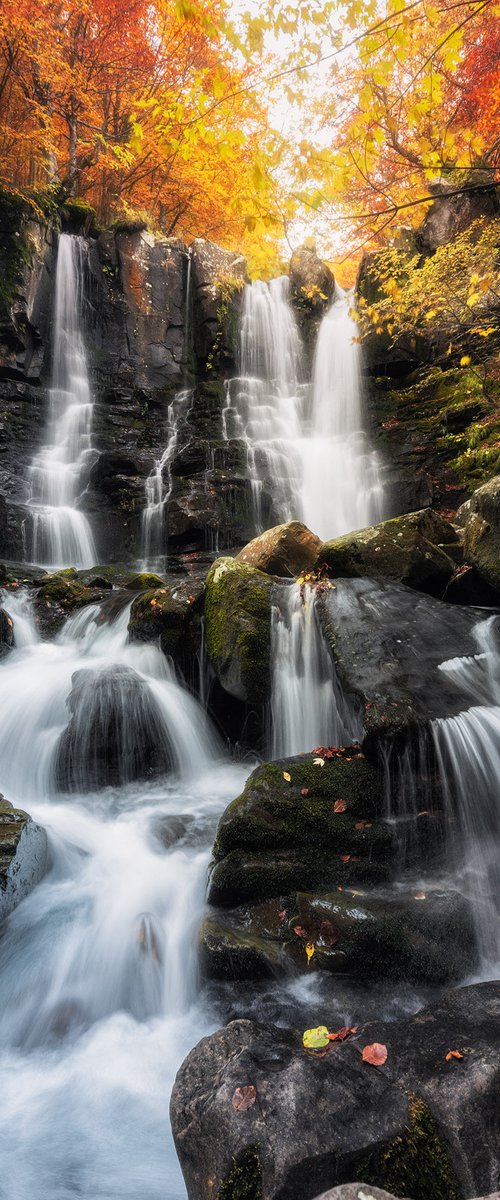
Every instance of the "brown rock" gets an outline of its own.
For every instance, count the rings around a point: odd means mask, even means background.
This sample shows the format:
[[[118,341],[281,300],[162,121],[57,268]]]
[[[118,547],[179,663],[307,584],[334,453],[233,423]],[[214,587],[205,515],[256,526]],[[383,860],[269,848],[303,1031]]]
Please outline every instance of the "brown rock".
[[[311,568],[318,557],[322,541],[298,520],[269,529],[251,541],[237,556],[237,560],[242,561],[268,574],[284,577],[293,577]]]
[[[327,265],[318,257],[315,247],[304,244],[293,253],[290,263],[290,280],[292,296],[298,302],[307,303],[313,312],[322,313],[328,306],[332,300],[335,288],[335,280],[333,274]]]

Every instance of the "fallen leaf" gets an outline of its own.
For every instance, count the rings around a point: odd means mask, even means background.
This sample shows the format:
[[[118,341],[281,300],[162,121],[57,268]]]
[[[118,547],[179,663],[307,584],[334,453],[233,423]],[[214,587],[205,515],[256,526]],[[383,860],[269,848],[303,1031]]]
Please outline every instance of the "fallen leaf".
[[[303,928],[299,923],[292,928],[298,937],[306,937],[307,935]]]
[[[373,1044],[365,1046],[362,1051],[362,1060],[374,1066],[381,1066],[386,1062],[388,1055],[387,1047],[384,1044],[374,1043]]]
[[[237,1087],[234,1092],[232,1098],[232,1104],[235,1110],[241,1112],[245,1111],[251,1107],[255,1102],[257,1096],[255,1087],[251,1085],[241,1087]]]
[[[344,1026],[339,1030],[335,1032],[328,1035],[330,1041],[343,1041],[349,1036],[353,1035],[357,1033],[357,1027],[350,1027]]]
[[[360,821],[356,822],[354,828],[357,830],[364,830],[372,827],[372,822],[364,820]]]
[[[289,772],[284,771],[282,772],[284,780],[291,784],[291,776]]]
[[[420,901],[426,900],[426,893],[422,891],[415,894],[414,899]]]
[[[450,1061],[451,1059],[455,1059],[460,1060],[464,1057],[462,1053],[457,1050],[449,1050],[445,1057],[446,1061]]]
[[[321,767],[323,767],[325,762],[324,758],[318,757],[313,760],[313,765],[317,765]]]
[[[328,1030],[326,1026],[321,1026],[309,1029],[304,1032],[303,1037],[303,1044],[306,1049],[312,1049],[321,1048],[328,1045],[329,1039]]]
[[[300,793],[302,797],[307,797],[305,796],[309,795],[309,788],[307,787],[302,787]]]
[[[278,914],[280,922],[281,920],[282,922],[285,918],[287,914],[286,915],[286,910],[280,910]]]
[[[308,961],[308,965],[310,965],[310,962],[314,954],[315,950],[315,946],[313,942],[308,942],[305,947],[305,950]]]
[[[347,808],[347,804],[345,800],[339,799],[335,801],[333,808],[335,813],[340,814],[346,812]]]
[[[351,859],[351,855],[349,854],[342,854],[344,855],[340,855],[340,860],[345,863],[348,863]]]

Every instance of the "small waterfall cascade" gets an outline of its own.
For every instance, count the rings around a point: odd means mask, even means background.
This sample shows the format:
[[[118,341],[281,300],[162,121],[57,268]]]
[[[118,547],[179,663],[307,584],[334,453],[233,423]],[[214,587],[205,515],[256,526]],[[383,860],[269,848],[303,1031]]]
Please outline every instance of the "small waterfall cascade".
[[[152,570],[165,570],[167,561],[168,537],[166,526],[166,510],[172,487],[171,464],[178,448],[180,432],[192,402],[192,389],[186,389],[178,393],[168,407],[167,416],[167,443],[162,455],[156,462],[145,483],[146,504],[142,516],[141,544],[142,548],[141,568]]]
[[[325,644],[318,620],[315,586],[298,582],[291,585],[284,584],[277,587],[271,622],[271,656],[273,668],[271,710],[272,728],[272,758],[288,757],[319,747],[350,745],[363,737],[362,725],[353,706],[346,698],[336,677],[333,661]]]
[[[240,376],[228,382],[223,420],[223,433],[226,440],[241,439],[246,447],[248,477],[251,484],[256,528],[259,532],[275,519],[285,521],[297,516],[300,485],[300,458],[296,450],[301,428],[301,415],[306,389],[300,381],[302,358],[302,349],[299,332],[289,303],[289,279],[285,276],[273,280],[268,284],[259,280],[247,286],[244,291],[240,335]],[[271,496],[273,517],[267,521]]]
[[[309,423],[301,444],[302,470],[302,519],[313,531],[326,540],[375,523],[384,517],[384,499],[381,465],[378,454],[370,447],[364,428],[360,347],[357,341],[357,327],[350,314],[350,296],[337,286],[333,303],[321,322],[315,353]]]
[[[77,568],[88,568],[94,564],[97,558],[90,523],[78,506],[85,480],[85,472],[92,454],[91,441],[93,407],[83,331],[83,294],[87,245],[82,237],[60,234],[57,258],[53,339],[52,383],[50,389],[50,414],[47,442],[33,459],[30,470],[32,521],[32,540],[31,557],[33,562],[51,569],[71,565]]]
[[[285,276],[266,284],[258,280],[245,288],[240,329],[240,377],[229,381],[223,421],[225,439],[240,438],[246,446],[247,468],[252,490],[256,528],[258,532],[272,523],[300,519],[325,540],[378,521],[385,515],[381,464],[375,451],[371,449],[364,428],[360,347],[357,342],[357,326],[349,314],[350,296],[337,286],[333,303],[321,322],[314,360],[312,384],[305,384],[304,351],[289,300],[289,280]]]

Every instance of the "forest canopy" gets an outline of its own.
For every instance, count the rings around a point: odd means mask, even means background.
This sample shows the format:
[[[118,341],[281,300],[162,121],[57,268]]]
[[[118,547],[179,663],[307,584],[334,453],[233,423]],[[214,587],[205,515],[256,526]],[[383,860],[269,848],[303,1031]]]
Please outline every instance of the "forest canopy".
[[[440,186],[460,192],[487,187],[496,179],[500,161],[500,5],[497,0],[366,0],[254,3],[251,11],[222,0],[75,0],[68,4],[45,0],[4,0],[0,17],[0,185],[36,202],[48,197],[59,203],[76,196],[95,208],[99,222],[143,220],[154,230],[190,239],[201,235],[246,253],[256,270],[275,257],[305,224],[319,236],[324,253],[358,257],[363,248],[383,244],[395,223],[418,224]]]

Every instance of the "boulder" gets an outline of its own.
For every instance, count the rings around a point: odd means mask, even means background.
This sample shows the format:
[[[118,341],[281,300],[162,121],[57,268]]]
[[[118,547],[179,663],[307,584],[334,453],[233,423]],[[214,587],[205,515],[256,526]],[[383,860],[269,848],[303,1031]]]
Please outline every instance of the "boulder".
[[[67,617],[77,610],[90,604],[96,604],[104,599],[109,589],[105,586],[94,587],[86,585],[78,579],[76,570],[69,569],[63,572],[46,577],[37,589],[33,605],[36,624],[41,635],[45,640],[54,637],[61,629]]]
[[[45,874],[47,867],[47,838],[44,829],[37,825],[27,813],[14,807],[0,795],[0,925],[21,900],[27,895]]]
[[[168,586],[153,587],[139,594],[132,603],[128,628],[130,641],[160,644],[163,653],[177,663],[186,674],[192,673],[201,645],[201,600],[205,586],[201,580],[192,578],[183,578]]]
[[[267,574],[284,577],[294,577],[312,568],[316,561],[322,545],[321,540],[298,520],[273,527],[255,538],[237,554],[236,561],[244,562]]]
[[[297,892],[247,907],[209,911],[200,929],[200,950],[202,970],[206,977],[214,979],[258,979],[272,976],[325,971],[362,980],[394,980],[434,985],[458,981],[479,966],[474,929],[468,902],[456,892],[433,890],[425,894],[414,889],[395,893],[372,891],[362,886],[344,887],[329,894]],[[313,944],[314,956],[309,960],[304,948]]]
[[[372,1185],[368,1185],[358,1182],[356,1183],[343,1184],[338,1187],[328,1190],[315,1200],[397,1200],[397,1198],[387,1192]]]
[[[273,582],[269,576],[246,563],[226,557],[216,560],[207,576],[205,598],[206,645],[209,661],[217,678],[225,691],[241,701],[261,705],[268,699],[270,686],[270,642],[272,595]]]
[[[429,508],[418,512],[404,515],[324,543],[318,553],[317,566],[326,565],[332,577],[360,577],[367,576],[388,578],[434,596],[442,595],[454,571],[454,562],[447,550],[458,546],[458,537],[452,526]]]
[[[417,246],[424,254],[433,254],[438,248],[447,244],[479,218],[492,219],[500,210],[500,192],[487,171],[482,173],[475,170],[461,185],[462,190],[457,193],[457,183],[440,183],[435,190],[440,192],[429,209],[416,235]]]
[[[464,553],[466,561],[478,571],[482,579],[493,588],[500,591],[500,476],[496,476],[475,491],[470,499],[459,513],[464,530]]]
[[[324,766],[316,765],[312,754],[265,764],[254,771],[240,796],[229,805],[219,823],[213,851],[214,863],[210,879],[209,900],[217,904],[238,904],[286,894],[297,889],[325,889],[344,883],[388,878],[393,836],[381,819],[383,801],[377,772],[354,747],[322,761]],[[342,810],[335,813],[336,802]]]
[[[356,1021],[356,1033],[318,1053],[304,1051],[301,1031],[294,1031],[239,1019],[201,1041],[186,1058],[177,1075],[171,1099],[172,1129],[190,1200],[226,1200],[245,1195],[246,1200],[308,1200],[354,1177],[412,1200],[462,1200],[500,1185],[500,1111],[497,1100],[500,1078],[500,984],[485,983],[450,992],[413,1017],[385,1024],[383,1020],[363,1024],[362,1008],[348,1019]],[[387,1047],[387,1061],[377,1068],[362,1059],[362,1049],[375,1043]],[[237,1108],[236,1090],[251,1087],[249,1107]],[[446,1057],[452,1049],[463,1058]]]
[[[15,642],[14,635],[14,623],[8,612],[4,609],[0,607],[0,657],[4,655],[10,649],[14,646]]]
[[[328,266],[318,257],[315,246],[306,243],[293,252],[290,262],[289,272],[291,288],[291,297],[293,302],[300,307],[306,308],[308,312],[320,315],[327,309],[333,298],[335,289],[335,280],[332,272]]]
[[[71,719],[59,739],[54,773],[57,789],[66,792],[90,792],[109,786],[118,786],[134,780],[150,778],[167,772],[172,765],[173,757],[166,729],[147,681],[130,667],[112,666],[102,670],[81,669],[72,676],[72,690],[67,701]]]

